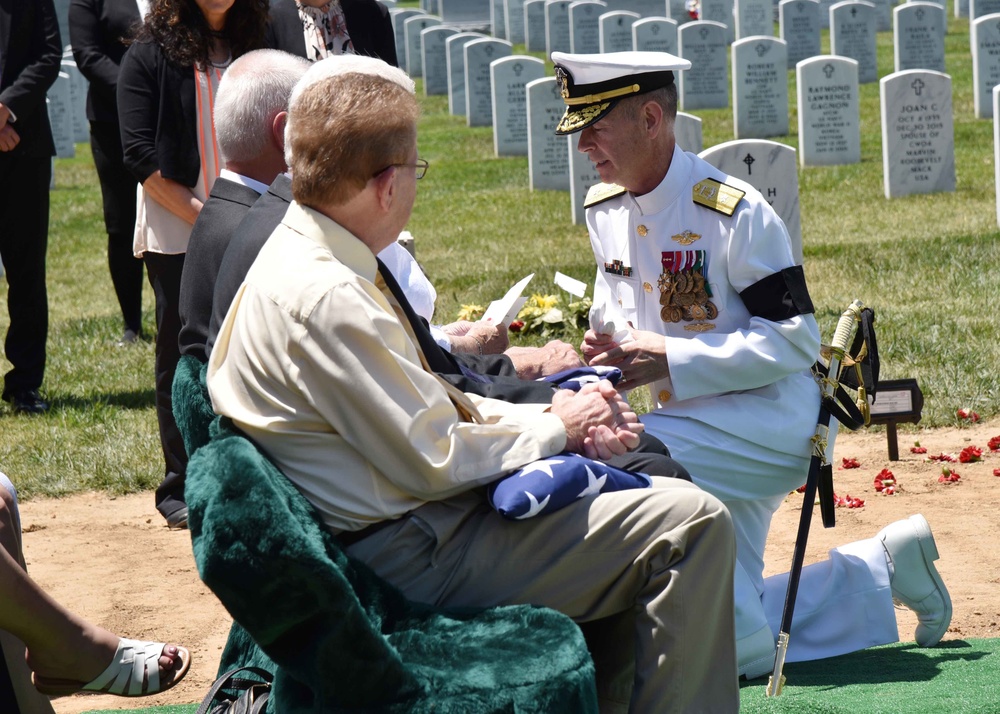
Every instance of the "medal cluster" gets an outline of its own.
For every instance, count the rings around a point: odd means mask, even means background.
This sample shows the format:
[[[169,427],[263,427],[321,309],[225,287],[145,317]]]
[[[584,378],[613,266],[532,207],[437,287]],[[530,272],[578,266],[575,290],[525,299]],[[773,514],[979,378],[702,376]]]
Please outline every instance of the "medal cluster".
[[[689,269],[675,273],[663,272],[658,279],[658,286],[660,290],[661,319],[665,322],[676,323],[683,321],[692,321],[711,320],[718,316],[718,309],[709,298],[704,275],[700,271]]]

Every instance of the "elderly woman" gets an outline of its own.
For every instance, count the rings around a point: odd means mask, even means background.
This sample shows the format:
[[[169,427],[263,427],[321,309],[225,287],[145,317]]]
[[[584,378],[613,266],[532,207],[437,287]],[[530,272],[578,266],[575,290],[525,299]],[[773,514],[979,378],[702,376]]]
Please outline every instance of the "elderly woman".
[[[271,17],[267,37],[268,45],[314,61],[338,54],[358,54],[376,57],[394,66],[398,64],[392,25],[386,6],[375,0],[271,0]]]
[[[144,24],[123,59],[118,84],[118,105],[125,165],[140,183],[133,251],[144,259],[156,301],[156,404],[165,463],[165,477],[156,494],[156,506],[171,527],[186,528],[187,509],[183,499],[183,476],[187,462],[184,446],[171,412],[171,390],[174,372],[179,357],[178,336],[180,325],[178,306],[180,279],[192,226],[220,171],[220,157],[214,136],[213,105],[221,76],[233,58],[263,46],[268,0],[152,0]]]

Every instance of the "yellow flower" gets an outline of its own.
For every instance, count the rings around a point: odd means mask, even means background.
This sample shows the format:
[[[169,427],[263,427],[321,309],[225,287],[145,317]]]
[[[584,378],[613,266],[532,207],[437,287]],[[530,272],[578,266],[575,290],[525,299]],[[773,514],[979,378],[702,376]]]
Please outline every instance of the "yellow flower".
[[[485,307],[478,305],[472,304],[470,305],[462,305],[458,313],[457,318],[459,320],[476,321],[485,313]]]
[[[535,294],[531,296],[531,300],[539,310],[544,313],[558,306],[559,301],[558,295],[547,295]]]

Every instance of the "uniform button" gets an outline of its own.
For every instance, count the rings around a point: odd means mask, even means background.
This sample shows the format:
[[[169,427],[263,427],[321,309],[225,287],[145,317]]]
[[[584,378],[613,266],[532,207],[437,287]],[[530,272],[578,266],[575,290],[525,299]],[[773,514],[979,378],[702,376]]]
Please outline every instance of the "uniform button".
[[[637,232],[639,236],[644,237],[648,235],[648,230],[646,226],[642,224],[637,226]]]
[[[652,292],[652,286],[649,282],[645,282],[644,281],[643,286],[644,291],[648,293]]]
[[[661,390],[658,395],[660,403],[664,403],[669,401],[672,395],[669,391],[665,390]]]

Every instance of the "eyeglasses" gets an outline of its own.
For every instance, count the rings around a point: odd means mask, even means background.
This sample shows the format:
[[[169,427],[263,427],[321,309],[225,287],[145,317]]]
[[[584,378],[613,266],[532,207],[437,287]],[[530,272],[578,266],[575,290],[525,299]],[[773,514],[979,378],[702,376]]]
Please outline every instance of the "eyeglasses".
[[[376,172],[373,177],[377,176],[394,167],[415,167],[415,177],[418,181],[425,176],[429,166],[429,162],[424,159],[419,159],[414,163],[405,163],[391,164]]]

